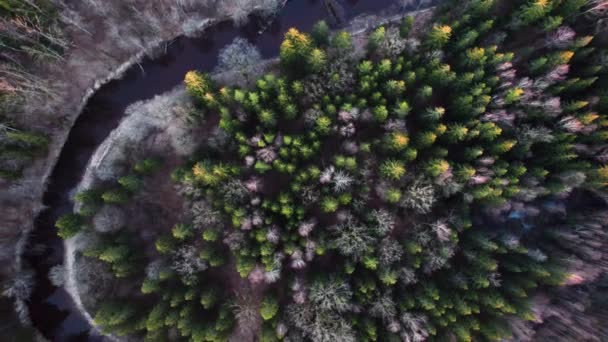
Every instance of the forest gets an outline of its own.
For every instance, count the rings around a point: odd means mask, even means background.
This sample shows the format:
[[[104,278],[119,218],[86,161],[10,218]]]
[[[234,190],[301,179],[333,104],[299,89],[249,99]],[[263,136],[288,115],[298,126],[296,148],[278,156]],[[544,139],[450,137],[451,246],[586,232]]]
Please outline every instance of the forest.
[[[309,32],[293,27],[284,34],[275,68],[258,76],[260,53],[246,39],[238,38],[220,54],[218,72],[240,72],[244,80],[238,84],[218,81],[216,74],[193,70],[185,74],[183,85],[189,107],[177,119],[196,133],[197,147],[186,159],[140,153],[120,172],[74,194],[75,209],[56,220],[54,233],[69,243],[85,246],[79,258],[99,272],[112,275],[96,300],[85,301],[95,328],[118,341],[406,341],[605,341],[607,334],[608,213],[606,209],[608,176],[608,2],[600,0],[450,0],[438,4],[427,21],[414,13],[390,20],[362,33],[352,33],[319,20]],[[1,158],[31,158],[44,151],[49,140],[45,135],[2,125]],[[145,210],[148,198],[160,194],[155,200],[180,202],[175,223],[157,230],[151,221],[163,222],[161,211]],[[60,53],[62,44],[41,34],[46,54]],[[1,170],[3,177],[18,178],[22,163]],[[54,285],[64,286],[62,265],[56,269]],[[173,194],[154,192],[166,184]],[[16,285],[4,291],[15,298]],[[8,7],[8,18],[21,10]],[[138,223],[139,214],[152,219]]]

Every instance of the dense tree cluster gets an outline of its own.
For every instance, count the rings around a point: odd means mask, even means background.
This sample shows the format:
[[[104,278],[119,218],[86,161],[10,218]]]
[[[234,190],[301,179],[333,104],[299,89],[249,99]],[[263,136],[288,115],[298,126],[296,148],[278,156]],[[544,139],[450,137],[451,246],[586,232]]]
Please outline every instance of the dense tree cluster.
[[[32,1],[16,0],[5,0],[0,3],[0,45],[3,49],[0,53],[0,179],[13,180],[21,177],[22,169],[31,163],[33,159],[46,151],[48,139],[44,134],[25,130],[16,122],[16,114],[26,99],[54,96],[55,92],[49,87],[48,83],[35,74],[27,70],[28,66],[35,62],[62,60],[62,51],[68,44],[57,24],[57,19],[54,6],[51,1],[43,0]]]
[[[608,181],[606,146],[608,99],[606,49],[595,43],[585,13],[598,9],[580,0],[510,1],[472,0],[444,6],[424,34],[412,36],[413,18],[405,18],[400,25],[380,27],[369,34],[365,57],[355,58],[353,39],[346,31],[332,34],[324,23],[317,24],[310,35],[291,28],[286,34],[280,50],[281,75],[264,75],[249,89],[217,86],[208,75],[193,71],[186,75],[185,84],[203,117],[219,116],[218,131],[190,161],[173,172],[173,179],[190,204],[187,219],[156,239],[157,259],[148,261],[140,292],[156,300],[139,307],[120,301],[105,303],[94,319],[109,332],[141,334],[150,340],[165,340],[174,328],[191,341],[225,341],[236,327],[259,335],[261,341],[348,341],[499,340],[511,336],[511,321],[533,319],[528,298],[539,286],[559,285],[564,281],[563,254],[573,253],[582,260],[597,260],[598,245],[583,243],[590,235],[605,238],[599,218],[571,229],[566,224],[540,245],[516,228],[486,226],[481,208],[520,217],[527,203],[547,198],[561,198],[577,187],[602,191]],[[138,262],[134,247],[126,248],[129,238],[119,234],[88,253],[110,264],[117,276],[127,276]],[[140,177],[128,176],[119,180],[121,187],[98,194],[79,194],[87,209],[100,203],[121,204],[142,185]],[[254,289],[262,289],[263,296],[233,297],[229,273],[236,272]],[[64,217],[58,224],[61,236],[70,237],[88,222],[82,213]]]
[[[11,180],[19,178],[23,168],[39,155],[46,152],[48,143],[48,139],[45,135],[38,133],[15,128],[0,122],[0,178]]]

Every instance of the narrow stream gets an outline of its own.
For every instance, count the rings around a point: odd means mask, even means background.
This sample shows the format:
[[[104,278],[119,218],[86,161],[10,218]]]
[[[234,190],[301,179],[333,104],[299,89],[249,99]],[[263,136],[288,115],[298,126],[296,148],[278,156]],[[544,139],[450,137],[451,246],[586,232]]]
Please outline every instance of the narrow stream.
[[[89,334],[90,326],[78,312],[65,289],[52,286],[47,276],[50,267],[63,263],[63,241],[57,237],[54,223],[59,216],[72,211],[70,193],[79,183],[89,159],[99,145],[119,123],[127,106],[137,101],[148,99],[167,91],[181,83],[186,72],[190,70],[212,71],[216,63],[219,50],[238,36],[244,36],[257,46],[265,58],[276,56],[284,33],[292,26],[307,32],[318,20],[329,19],[323,0],[290,0],[278,16],[263,33],[259,33],[263,24],[254,18],[246,27],[238,28],[225,21],[208,29],[201,38],[178,38],[170,44],[164,57],[153,60],[147,59],[129,69],[121,79],[110,82],[101,88],[90,100],[71,131],[50,179],[43,201],[47,209],[36,218],[34,231],[29,246],[44,246],[44,252],[26,254],[25,259],[35,268],[37,284],[29,306],[33,323],[45,337],[52,341],[104,341],[102,337]],[[398,0],[341,0],[347,20],[363,13],[378,11],[395,4]],[[407,11],[417,9],[421,1],[417,0],[402,9]]]

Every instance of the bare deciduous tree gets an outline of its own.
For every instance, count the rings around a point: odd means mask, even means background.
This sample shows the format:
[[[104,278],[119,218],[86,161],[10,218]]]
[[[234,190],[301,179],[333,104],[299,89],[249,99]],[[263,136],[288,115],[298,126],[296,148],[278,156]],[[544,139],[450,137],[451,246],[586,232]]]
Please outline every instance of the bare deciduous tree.
[[[245,38],[238,37],[233,40],[233,42],[222,49],[219,54],[218,66],[216,67],[216,71],[221,72],[233,71],[238,73],[248,80],[251,73],[256,69],[256,65],[262,61],[262,57],[257,47],[250,43]]]
[[[240,329],[247,334],[252,336],[261,322],[261,317],[259,313],[259,302],[249,293],[241,293],[236,296],[236,299],[232,305],[232,310],[238,323]]]

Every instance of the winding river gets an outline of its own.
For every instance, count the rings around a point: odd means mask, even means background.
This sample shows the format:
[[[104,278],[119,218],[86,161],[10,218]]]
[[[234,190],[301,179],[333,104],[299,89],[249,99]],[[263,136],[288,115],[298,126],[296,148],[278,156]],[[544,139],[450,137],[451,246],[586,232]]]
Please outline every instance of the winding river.
[[[35,268],[37,282],[29,306],[33,324],[45,337],[52,341],[103,341],[104,338],[90,333],[91,327],[79,313],[67,292],[62,288],[54,287],[47,278],[51,267],[63,263],[63,242],[56,235],[54,224],[59,216],[72,211],[70,193],[79,183],[89,159],[95,150],[118,124],[127,106],[137,101],[148,99],[167,91],[181,83],[186,72],[192,70],[211,71],[216,64],[219,50],[238,36],[244,36],[257,46],[265,58],[276,57],[284,33],[291,27],[306,31],[311,29],[315,22],[322,19],[330,19],[324,0],[291,0],[269,26],[254,17],[246,27],[237,27],[226,21],[207,29],[201,38],[178,38],[168,44],[166,54],[157,59],[147,59],[129,69],[121,79],[110,82],[104,86],[91,98],[72,129],[51,176],[43,201],[46,208],[37,218],[28,251],[37,251],[25,255],[25,259]],[[372,13],[396,5],[397,0],[339,0],[344,10],[338,13],[346,21],[364,13]],[[434,2],[415,0],[402,7],[403,11],[415,10]]]

